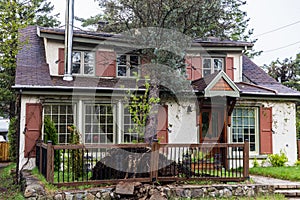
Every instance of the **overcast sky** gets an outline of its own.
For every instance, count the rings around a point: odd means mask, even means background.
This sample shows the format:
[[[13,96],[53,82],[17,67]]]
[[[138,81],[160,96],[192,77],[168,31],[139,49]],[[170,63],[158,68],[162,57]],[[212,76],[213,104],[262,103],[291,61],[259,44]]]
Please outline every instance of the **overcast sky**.
[[[244,8],[250,19],[249,28],[254,28],[253,38],[257,38],[258,40],[255,44],[254,48],[257,50],[262,50],[265,52],[260,56],[255,58],[254,62],[259,65],[268,64],[272,61],[278,58],[281,60],[291,57],[295,58],[296,54],[300,52],[300,0],[247,0],[247,4]],[[98,5],[92,0],[75,0],[75,16],[87,18],[100,12]],[[65,6],[66,2],[65,0],[51,0],[57,12],[61,13],[61,20],[64,21]],[[79,26],[81,24],[75,24],[75,26]]]

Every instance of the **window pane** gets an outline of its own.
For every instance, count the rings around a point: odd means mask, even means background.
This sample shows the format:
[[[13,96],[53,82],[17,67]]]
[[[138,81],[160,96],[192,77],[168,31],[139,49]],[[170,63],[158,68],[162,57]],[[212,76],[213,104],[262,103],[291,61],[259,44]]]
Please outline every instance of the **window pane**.
[[[72,62],[75,63],[80,63],[81,61],[81,52],[79,52],[73,51],[72,54]]]
[[[223,59],[215,58],[214,61],[214,71],[218,71],[222,69],[223,69]]]
[[[125,66],[118,66],[118,76],[126,76],[127,67]]]
[[[118,56],[117,60],[117,64],[120,65],[126,65],[126,55],[121,55],[119,56]]]
[[[91,64],[85,64],[84,67],[84,74],[93,74],[94,72],[94,65],[90,63]]]
[[[94,61],[94,53],[92,52],[84,52],[84,63],[93,63]]]
[[[72,73],[77,74],[81,73],[80,72],[80,64],[74,63],[72,65]]]
[[[203,64],[203,68],[207,69],[211,69],[211,59],[204,59]]]

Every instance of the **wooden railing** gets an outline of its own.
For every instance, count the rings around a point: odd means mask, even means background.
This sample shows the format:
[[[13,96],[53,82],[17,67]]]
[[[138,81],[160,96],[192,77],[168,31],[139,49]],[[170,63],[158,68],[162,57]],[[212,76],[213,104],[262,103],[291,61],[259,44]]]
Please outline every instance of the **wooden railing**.
[[[59,186],[69,185],[101,184],[106,183],[110,184],[126,180],[127,181],[152,182],[196,180],[212,180],[225,182],[232,181],[242,181],[248,178],[249,174],[249,144],[247,141],[243,144],[165,144],[153,143],[151,146],[147,144],[121,144],[117,145],[109,144],[85,145],[54,145],[50,142],[46,144],[39,142],[37,144],[37,151],[36,164],[40,172],[46,177],[47,181]]]
[[[9,143],[7,142],[0,142],[0,161],[2,162],[9,161]]]

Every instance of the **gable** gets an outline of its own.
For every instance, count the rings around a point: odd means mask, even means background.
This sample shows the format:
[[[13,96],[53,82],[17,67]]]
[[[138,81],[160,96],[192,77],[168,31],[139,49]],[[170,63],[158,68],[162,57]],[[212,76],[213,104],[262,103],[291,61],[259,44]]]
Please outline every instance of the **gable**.
[[[235,84],[228,76],[224,71],[220,71],[208,84],[206,88],[204,90],[204,96],[206,97],[223,96],[238,97],[240,96],[240,92],[238,88]]]
[[[227,83],[223,77],[220,79],[219,79],[217,83],[212,87],[211,91],[225,91],[223,90],[228,91],[234,91],[234,90],[228,83],[228,81]]]

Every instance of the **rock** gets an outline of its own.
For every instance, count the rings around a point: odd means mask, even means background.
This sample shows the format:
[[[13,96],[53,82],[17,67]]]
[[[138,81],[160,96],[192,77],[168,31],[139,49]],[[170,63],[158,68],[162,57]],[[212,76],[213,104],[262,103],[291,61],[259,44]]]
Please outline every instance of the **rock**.
[[[101,200],[111,200],[111,196],[109,192],[106,192],[102,194]]]
[[[101,193],[99,192],[96,193],[96,198],[101,198]]]
[[[167,198],[162,195],[159,191],[154,191],[154,192],[151,196],[149,200],[167,200]]]
[[[63,200],[63,195],[61,194],[56,194],[54,197],[55,200]]]
[[[35,190],[31,188],[26,187],[28,188],[25,189],[24,196],[25,198],[36,197],[37,195]]]
[[[95,200],[95,196],[93,194],[89,193],[88,192],[85,198],[85,200]]]
[[[66,193],[66,200],[73,200],[74,199],[74,195],[69,193]]]
[[[191,198],[198,198],[201,197],[199,198],[204,197],[204,194],[202,189],[193,189],[191,192]]]
[[[132,182],[120,182],[118,185],[117,183],[116,190],[115,192],[118,194],[127,195],[133,195],[134,193],[134,188],[135,184]]]

